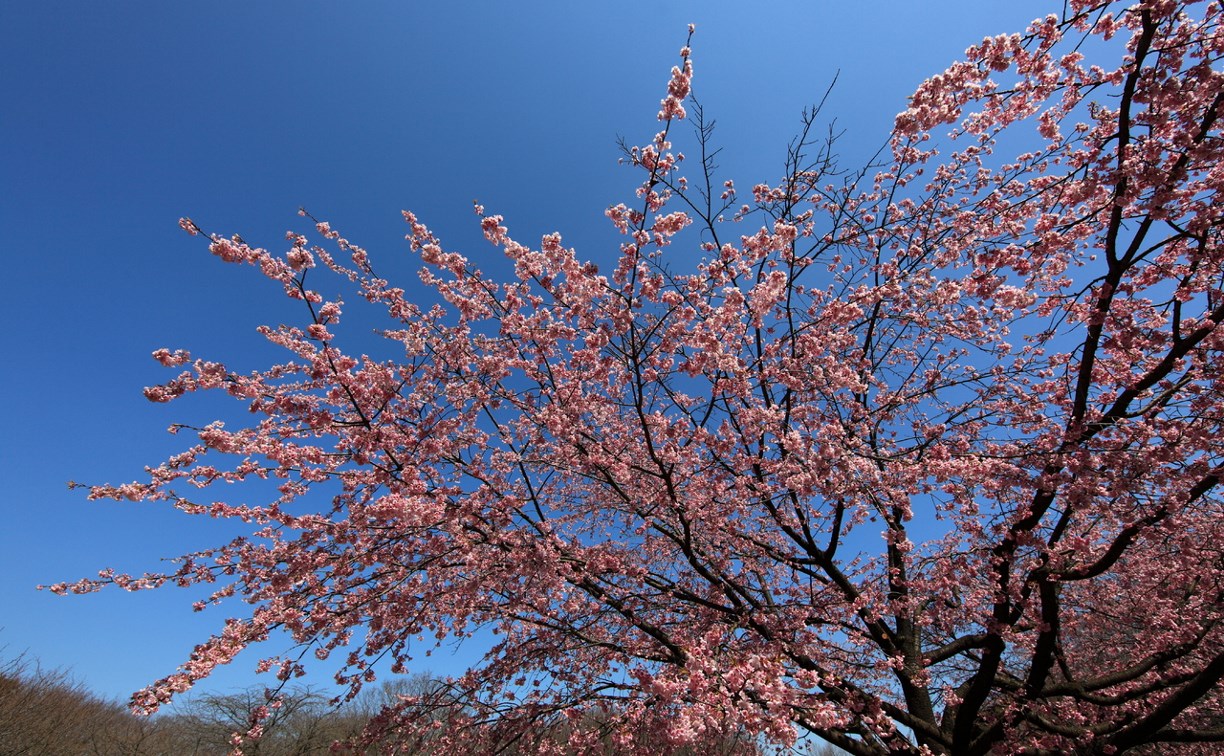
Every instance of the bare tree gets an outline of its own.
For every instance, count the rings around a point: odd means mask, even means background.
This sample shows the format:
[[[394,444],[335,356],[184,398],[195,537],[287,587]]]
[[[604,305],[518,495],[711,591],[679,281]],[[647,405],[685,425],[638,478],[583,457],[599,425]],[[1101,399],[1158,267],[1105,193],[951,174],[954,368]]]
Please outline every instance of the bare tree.
[[[90,691],[83,683],[62,670],[45,668],[36,661],[24,656],[19,656],[0,665],[0,752],[6,756],[55,756],[62,754],[76,756],[142,756],[146,754],[179,753],[170,748],[160,721],[133,716],[122,705],[105,699]]]

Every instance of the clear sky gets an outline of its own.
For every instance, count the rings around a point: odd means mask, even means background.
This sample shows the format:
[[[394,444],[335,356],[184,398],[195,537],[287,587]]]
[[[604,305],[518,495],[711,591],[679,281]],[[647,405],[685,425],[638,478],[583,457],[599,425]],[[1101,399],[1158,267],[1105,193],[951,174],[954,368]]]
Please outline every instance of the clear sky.
[[[280,360],[254,328],[296,317],[274,286],[253,271],[222,263],[176,226],[185,214],[208,229],[280,251],[286,229],[307,230],[295,211],[304,205],[382,261],[403,261],[406,288],[413,284],[399,210],[412,209],[454,250],[477,258],[497,253],[481,240],[471,200],[505,216],[512,235],[526,243],[555,230],[582,255],[605,261],[616,243],[602,210],[630,198],[637,175],[617,163],[616,137],[645,144],[659,127],[654,117],[689,22],[696,23],[694,91],[717,123],[723,173],[742,187],[776,179],[802,109],[817,100],[840,69],[840,80],[826,110],[847,133],[840,146],[846,166],[859,166],[882,142],[909,92],[984,36],[1021,30],[1033,17],[1061,10],[1061,1],[965,0],[846,2],[417,2],[91,2],[7,2],[0,10],[0,242],[8,323],[0,385],[7,403],[0,426],[0,647],[5,658],[25,651],[50,666],[69,668],[94,690],[117,699],[170,672],[225,619],[218,609],[193,614],[190,595],[174,590],[64,598],[36,591],[35,585],[87,577],[106,566],[137,573],[158,568],[160,559],[222,542],[234,527],[140,504],[88,501],[66,481],[126,483],[188,442],[163,432],[172,422],[204,422],[232,409],[221,397],[155,406],[140,391],[169,377],[148,355],[163,345],[251,370]],[[221,691],[257,681],[250,652],[207,683]],[[456,672],[457,661],[434,657],[434,673]]]

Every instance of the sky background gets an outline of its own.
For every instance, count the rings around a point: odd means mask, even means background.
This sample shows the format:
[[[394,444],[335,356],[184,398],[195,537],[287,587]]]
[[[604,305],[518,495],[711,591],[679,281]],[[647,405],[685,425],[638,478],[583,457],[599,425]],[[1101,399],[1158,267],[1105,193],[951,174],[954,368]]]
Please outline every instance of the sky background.
[[[177,589],[61,598],[34,589],[37,585],[92,576],[103,566],[138,573],[162,566],[159,560],[220,543],[239,532],[230,524],[186,516],[158,505],[88,501],[66,481],[126,483],[191,441],[164,433],[172,422],[206,423],[235,409],[221,395],[162,405],[146,402],[141,389],[172,377],[148,356],[159,347],[179,348],[248,371],[281,360],[254,328],[294,320],[299,312],[257,271],[222,263],[176,225],[186,214],[206,229],[283,252],[285,230],[307,231],[299,206],[328,221],[411,287],[416,284],[399,211],[410,208],[452,249],[496,272],[496,253],[481,238],[471,201],[505,216],[512,235],[529,244],[555,230],[585,258],[608,261],[618,242],[602,210],[630,198],[639,175],[618,164],[617,137],[642,145],[659,129],[655,114],[690,21],[694,24],[694,91],[717,124],[722,174],[742,187],[777,180],[802,109],[818,100],[838,70],[841,76],[824,112],[846,133],[839,146],[844,166],[858,167],[879,147],[913,89],[987,35],[1021,30],[1036,16],[1061,11],[1062,2],[947,0],[924,2],[408,2],[28,2],[0,6],[0,222],[8,325],[0,388],[8,403],[0,427],[0,660],[26,653],[46,666],[66,668],[100,694],[118,699],[171,672],[227,617],[224,608],[192,613],[192,594]],[[258,654],[249,652],[201,686],[224,691],[267,680],[252,673]],[[469,656],[434,656],[427,670],[456,674]],[[327,675],[305,680],[326,687]]]

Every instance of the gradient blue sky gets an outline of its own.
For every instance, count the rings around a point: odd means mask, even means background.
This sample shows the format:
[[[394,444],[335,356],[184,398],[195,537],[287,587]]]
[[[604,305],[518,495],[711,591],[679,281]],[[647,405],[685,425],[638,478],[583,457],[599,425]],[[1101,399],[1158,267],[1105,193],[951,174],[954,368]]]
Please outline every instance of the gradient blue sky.
[[[5,658],[25,651],[48,665],[69,668],[97,692],[120,698],[173,670],[226,616],[215,609],[194,615],[189,594],[174,590],[62,598],[35,591],[35,585],[88,576],[105,566],[136,573],[159,566],[159,559],[221,542],[234,528],[142,504],[90,503],[66,481],[126,482],[186,444],[163,431],[173,422],[203,422],[232,408],[220,399],[158,405],[145,402],[140,389],[169,377],[148,355],[164,345],[252,370],[278,358],[254,328],[297,316],[272,286],[253,271],[223,264],[176,227],[187,214],[206,228],[280,250],[285,229],[306,229],[296,210],[302,204],[383,261],[406,260],[400,209],[414,210],[454,250],[475,256],[497,254],[480,239],[471,200],[505,215],[513,235],[526,242],[556,230],[582,255],[606,260],[615,243],[602,209],[630,198],[636,175],[617,164],[616,137],[643,144],[658,128],[654,117],[688,22],[694,22],[695,91],[717,123],[723,173],[742,187],[776,179],[802,109],[817,100],[840,68],[841,78],[826,110],[847,133],[840,146],[846,165],[857,166],[877,148],[913,88],[985,35],[1021,30],[1032,17],[1061,10],[1061,2],[946,0],[926,2],[394,2],[46,2],[6,2],[0,12],[0,216],[9,323],[0,387],[8,401],[0,436],[0,607],[0,647]],[[206,684],[222,690],[257,682],[250,652]],[[460,661],[434,656],[433,672],[454,672]]]

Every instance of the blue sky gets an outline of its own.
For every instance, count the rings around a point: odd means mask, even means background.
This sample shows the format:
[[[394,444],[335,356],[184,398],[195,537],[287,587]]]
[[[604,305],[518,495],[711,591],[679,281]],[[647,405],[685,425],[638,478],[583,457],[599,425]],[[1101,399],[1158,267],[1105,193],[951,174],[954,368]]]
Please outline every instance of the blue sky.
[[[695,92],[717,123],[723,173],[742,187],[777,178],[802,108],[818,100],[837,70],[841,77],[825,111],[847,132],[839,147],[846,165],[857,166],[880,145],[909,92],[985,35],[1021,30],[1032,17],[1061,10],[1061,2],[723,2],[409,2],[97,3],[78,1],[7,3],[0,14],[0,208],[9,328],[0,388],[8,399],[0,441],[0,576],[0,645],[4,658],[26,651],[47,665],[69,668],[96,691],[118,699],[173,670],[226,616],[190,612],[191,596],[176,590],[63,598],[35,591],[35,585],[88,576],[107,566],[132,573],[157,568],[161,559],[222,542],[234,528],[141,504],[88,501],[65,482],[126,482],[185,445],[163,431],[173,422],[205,422],[232,408],[217,397],[155,406],[140,391],[169,377],[148,355],[163,345],[252,370],[278,359],[254,328],[296,316],[272,286],[255,272],[223,264],[176,226],[184,214],[212,230],[279,250],[286,229],[306,230],[296,211],[302,205],[405,274],[405,287],[414,284],[399,211],[411,208],[454,250],[476,257],[497,254],[481,240],[471,200],[506,216],[512,234],[524,242],[557,230],[581,255],[604,260],[615,243],[602,209],[630,198],[636,175],[617,164],[617,137],[644,144],[658,128],[654,116],[690,21],[698,26],[694,42]],[[250,653],[206,683],[222,690],[257,682]],[[434,657],[433,672],[452,673],[460,661]]]

